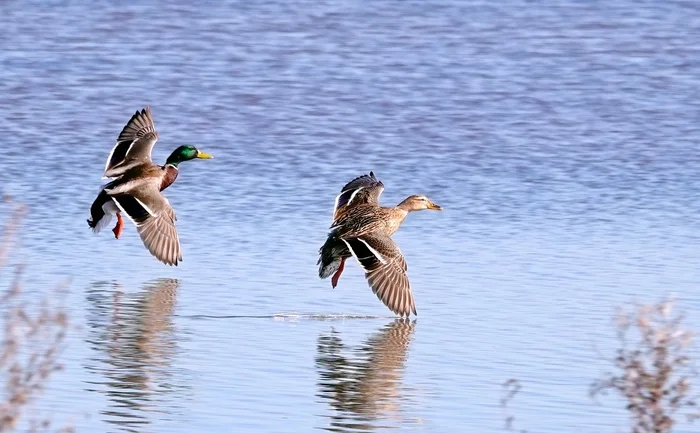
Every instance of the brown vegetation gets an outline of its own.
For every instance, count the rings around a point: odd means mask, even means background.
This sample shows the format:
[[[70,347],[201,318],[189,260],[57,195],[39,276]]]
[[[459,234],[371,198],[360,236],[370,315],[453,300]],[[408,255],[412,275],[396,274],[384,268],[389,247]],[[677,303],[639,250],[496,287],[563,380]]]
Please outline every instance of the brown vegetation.
[[[631,420],[631,433],[670,433],[677,422],[684,418],[693,421],[700,415],[695,409],[698,395],[692,391],[692,381],[697,375],[690,354],[693,333],[682,326],[684,315],[675,311],[673,301],[664,301],[656,304],[639,306],[629,311],[621,310],[617,317],[618,340],[621,346],[616,352],[613,362],[613,370],[594,382],[589,392],[593,398],[612,392],[622,397]],[[508,405],[521,389],[518,379],[510,379],[503,384],[504,396],[501,400],[506,430],[514,431],[514,417],[508,412]]]
[[[673,301],[665,301],[654,305],[639,306],[631,311],[620,311],[617,322],[618,338],[621,344],[613,362],[614,371],[593,383],[590,394],[594,397],[611,391],[618,393],[627,403],[626,408],[630,415],[632,423],[632,433],[670,433],[675,423],[684,416],[691,420],[697,418],[697,412],[692,410],[696,405],[697,395],[692,392],[691,382],[698,375],[688,354],[692,340],[692,331],[683,328],[682,323],[684,314],[674,311]]]
[[[54,307],[45,298],[38,306],[33,308],[23,300],[21,279],[23,270],[21,265],[10,263],[10,252],[16,249],[17,236],[24,214],[24,208],[15,204],[7,196],[0,205],[0,215],[8,215],[8,219],[1,221],[0,236],[0,278],[9,279],[8,287],[0,291],[0,316],[2,320],[2,346],[0,346],[0,378],[5,383],[0,383],[0,388],[4,388],[0,400],[0,433],[13,432],[22,424],[26,424],[26,432],[51,431],[50,421],[37,418],[27,414],[31,404],[44,389],[52,373],[61,368],[57,358],[62,347],[67,325],[67,317],[63,311]],[[61,431],[72,431],[64,427]]]

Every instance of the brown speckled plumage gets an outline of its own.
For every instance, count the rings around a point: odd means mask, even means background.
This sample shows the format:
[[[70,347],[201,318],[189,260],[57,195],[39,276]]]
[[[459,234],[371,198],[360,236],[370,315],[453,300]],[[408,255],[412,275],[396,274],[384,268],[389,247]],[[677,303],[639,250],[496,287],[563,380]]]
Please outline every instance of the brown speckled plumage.
[[[395,207],[380,207],[378,200],[384,188],[383,184],[370,172],[353,180],[343,187],[336,201],[333,221],[326,241],[319,251],[319,277],[326,278],[334,274],[334,283],[340,275],[345,260],[354,255],[365,271],[366,278],[374,293],[393,312],[401,316],[417,314],[414,300],[407,274],[406,262],[400,250],[391,238],[401,225],[409,212],[424,209],[441,210],[439,206],[433,204],[425,196],[415,195],[409,197]]]

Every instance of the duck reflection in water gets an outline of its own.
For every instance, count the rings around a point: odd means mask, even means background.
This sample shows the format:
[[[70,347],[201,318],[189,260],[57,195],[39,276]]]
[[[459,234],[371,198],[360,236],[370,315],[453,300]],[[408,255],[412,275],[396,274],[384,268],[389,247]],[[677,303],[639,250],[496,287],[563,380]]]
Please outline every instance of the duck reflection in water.
[[[319,375],[317,396],[328,402],[333,411],[330,421],[330,426],[323,428],[328,431],[345,432],[370,431],[385,427],[384,423],[394,424],[401,423],[401,406],[407,397],[406,389],[402,387],[402,376],[409,346],[415,325],[406,319],[400,319],[384,327],[368,338],[363,345],[348,350],[337,332],[333,331],[328,335],[322,335],[318,338],[316,364]]]
[[[124,293],[119,284],[97,283],[89,290],[87,296],[89,307],[87,320],[88,328],[87,343],[95,352],[86,368],[100,378],[88,383],[87,390],[104,394],[109,400],[109,408],[101,413],[105,421],[116,426],[122,431],[137,432],[150,423],[148,412],[167,412],[167,394],[176,389],[171,383],[170,365],[177,349],[172,314],[175,306],[179,281],[175,279],[159,279],[147,283],[137,293]]]

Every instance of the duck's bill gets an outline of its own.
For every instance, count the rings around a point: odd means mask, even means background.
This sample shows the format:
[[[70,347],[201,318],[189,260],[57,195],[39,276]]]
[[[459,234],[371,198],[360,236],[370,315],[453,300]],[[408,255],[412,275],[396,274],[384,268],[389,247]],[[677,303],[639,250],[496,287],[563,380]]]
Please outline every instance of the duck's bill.
[[[214,158],[213,156],[207,153],[200,151],[198,151],[197,154],[196,158],[203,159],[210,159]]]
[[[428,205],[428,209],[433,210],[442,210],[444,209],[440,206],[433,203],[431,203]]]

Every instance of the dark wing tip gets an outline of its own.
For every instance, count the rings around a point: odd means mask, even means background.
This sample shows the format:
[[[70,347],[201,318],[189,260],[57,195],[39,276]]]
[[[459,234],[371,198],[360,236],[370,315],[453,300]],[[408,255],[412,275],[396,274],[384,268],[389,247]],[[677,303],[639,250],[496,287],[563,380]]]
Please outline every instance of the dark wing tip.
[[[137,109],[132,116],[127,124],[131,123],[137,119],[144,114],[145,114],[145,110],[139,110]]]
[[[373,171],[370,171],[369,174],[364,174],[357,176],[345,185],[348,186],[359,180],[367,178],[371,179],[376,181],[377,179]]]
[[[141,110],[140,117],[142,117],[145,124],[144,126],[150,126],[147,124],[151,123],[152,125],[153,121],[150,106],[146,106],[145,108]]]
[[[181,258],[177,258],[173,259],[164,257],[158,257],[155,253],[151,252],[152,255],[161,262],[169,266],[178,266],[179,262],[183,260]]]

